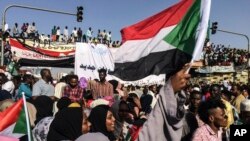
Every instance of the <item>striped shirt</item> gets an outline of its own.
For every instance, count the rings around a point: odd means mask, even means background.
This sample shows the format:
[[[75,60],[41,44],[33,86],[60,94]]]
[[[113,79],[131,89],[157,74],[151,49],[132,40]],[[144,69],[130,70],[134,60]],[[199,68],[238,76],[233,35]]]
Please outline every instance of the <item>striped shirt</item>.
[[[112,84],[111,84],[107,81],[106,81],[103,83],[100,82],[92,83],[91,86],[93,99],[96,99],[101,98],[107,96],[112,96],[113,98],[113,88]]]

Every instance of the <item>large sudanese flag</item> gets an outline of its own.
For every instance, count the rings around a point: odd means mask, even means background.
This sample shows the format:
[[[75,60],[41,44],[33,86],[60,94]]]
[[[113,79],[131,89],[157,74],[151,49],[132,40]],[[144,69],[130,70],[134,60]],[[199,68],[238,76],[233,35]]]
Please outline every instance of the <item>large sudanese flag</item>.
[[[209,20],[211,0],[181,0],[180,2],[136,24],[126,27],[121,30],[123,44],[113,54],[115,65],[115,70],[109,73],[125,81],[133,81],[142,79],[150,75],[155,75],[166,74],[166,79],[181,68],[184,64],[188,63],[201,52],[206,36]]]

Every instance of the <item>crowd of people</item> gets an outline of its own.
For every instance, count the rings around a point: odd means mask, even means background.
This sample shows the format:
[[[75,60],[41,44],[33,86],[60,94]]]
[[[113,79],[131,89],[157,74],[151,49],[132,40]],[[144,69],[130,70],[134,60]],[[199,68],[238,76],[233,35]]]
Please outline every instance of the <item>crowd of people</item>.
[[[239,66],[246,65],[247,63],[248,55],[247,50],[232,48],[228,47],[224,47],[226,46],[219,44],[220,45],[216,45],[212,43],[211,45],[208,45],[203,48],[202,57],[202,58],[204,61],[204,65],[209,66],[229,66],[233,63],[235,66]]]
[[[42,43],[45,45],[43,46],[49,45],[50,47],[51,42],[60,42],[65,44],[78,42],[93,43],[100,43],[105,44],[109,47],[120,47],[122,42],[118,40],[116,41],[112,40],[112,35],[111,31],[102,30],[98,29],[95,35],[93,30],[90,26],[85,32],[79,27],[74,27],[70,33],[68,26],[65,26],[63,30],[60,26],[54,26],[51,31],[51,34],[47,34],[47,35],[39,33],[36,27],[35,21],[30,24],[25,22],[20,28],[16,22],[11,30],[8,26],[8,24],[6,24],[5,32],[1,34],[3,34],[6,38],[10,36],[15,38],[21,37],[25,43],[25,39],[31,39],[35,42]],[[242,49],[238,49],[229,47],[219,44],[218,45],[208,42],[206,46],[204,46],[201,58],[202,58],[205,66],[228,66],[232,65],[239,66],[243,66],[247,64],[247,59],[248,57],[247,50]]]
[[[7,24],[6,24],[4,33],[2,33],[6,38],[10,36],[13,37],[21,37],[24,39],[31,39],[35,42],[39,42],[50,45],[51,42],[62,42],[67,44],[70,43],[81,42],[90,43],[88,42],[95,43],[100,43],[105,44],[109,47],[118,47],[121,45],[121,41],[117,40],[117,41],[112,40],[112,32],[104,30],[98,29],[95,35],[93,30],[90,26],[85,32],[79,27],[74,27],[70,33],[69,26],[65,26],[63,30],[60,26],[54,26],[52,29],[50,34],[43,34],[39,33],[37,28],[35,22],[30,23],[32,24],[27,23],[23,23],[23,24],[20,28],[16,22],[11,30]],[[230,66],[232,62],[236,66],[246,65],[247,61],[247,56],[248,58],[247,50],[242,49],[238,49],[229,47],[219,44],[218,45],[208,42],[209,45],[204,46],[202,54],[202,58],[206,66]]]
[[[5,39],[9,37],[20,38],[22,39],[25,44],[25,39],[30,39],[34,41],[34,42],[43,43],[45,47],[47,45],[51,46],[50,45],[51,42],[61,42],[66,44],[70,43],[81,42],[90,43],[90,42],[106,44],[109,47],[118,47],[122,44],[121,43],[118,39],[117,41],[112,40],[112,35],[111,31],[102,30],[98,29],[98,30],[94,36],[94,32],[90,26],[85,32],[80,28],[82,27],[74,27],[70,33],[68,26],[65,26],[62,30],[60,26],[54,26],[51,31],[51,34],[49,34],[39,33],[38,29],[36,27],[35,21],[30,24],[28,23],[23,23],[23,24],[20,28],[18,24],[19,23],[15,23],[13,29],[9,28],[8,24],[5,24],[5,31],[1,34],[3,34]]]
[[[250,125],[250,108],[249,85],[230,82],[226,77],[223,82],[212,83],[201,81],[193,84],[190,80],[191,76],[185,73],[189,66],[186,65],[167,80],[164,85],[155,85],[138,86],[130,85],[126,86],[117,80],[106,80],[107,70],[103,69],[98,69],[99,79],[91,80],[72,74],[64,75],[56,84],[49,69],[42,69],[39,78],[29,72],[22,74],[18,73],[18,63],[7,42],[5,46],[5,60],[8,67],[4,70],[0,70],[0,113],[13,105],[24,95],[27,101],[33,139],[39,141],[75,140],[80,141],[145,141],[159,140],[182,141],[209,141],[217,140],[230,141],[230,125]],[[232,63],[237,66],[244,65],[247,61],[248,56],[247,51],[243,50],[227,48],[222,45],[211,45],[205,46],[202,54],[205,65],[212,66],[217,65],[222,66],[226,66]],[[81,28],[75,28],[69,36],[67,25],[62,35],[60,32],[60,27],[53,26],[50,42],[61,42],[68,43],[77,41],[82,42],[97,42],[107,44],[112,43],[111,32],[104,35],[105,31],[98,30],[98,34],[94,37],[91,26],[84,35]],[[32,23],[29,30],[29,23],[25,32],[22,27],[19,35],[17,23],[12,31],[14,37],[32,38],[37,35],[35,23]],[[11,136],[11,133],[0,133],[0,136]],[[27,140],[27,135],[20,137],[20,140]]]
[[[20,75],[13,76],[8,72],[1,71],[0,76],[0,83],[1,87],[0,94],[0,111],[3,111],[12,105],[24,95],[29,104],[28,108],[33,138],[38,141],[74,140],[81,141],[93,140],[108,141],[148,141],[156,139],[177,141],[202,140],[206,141],[211,140],[229,140],[229,129],[230,125],[236,125],[249,124],[250,103],[249,94],[249,86],[236,84],[231,82],[226,79],[221,83],[217,84],[211,84],[201,81],[196,84],[192,84],[190,80],[191,76],[185,73],[188,67],[184,66],[181,70],[177,72],[167,80],[165,85],[135,86],[131,85],[125,86],[117,80],[106,80],[107,70],[103,69],[98,70],[99,75],[99,79],[89,80],[83,77],[79,78],[74,74],[69,74],[61,78],[59,82],[54,82],[49,69],[42,69],[40,73],[41,78],[33,77],[35,76],[28,72]],[[25,140],[27,136],[23,136],[19,139]],[[8,136],[12,136],[9,132]]]

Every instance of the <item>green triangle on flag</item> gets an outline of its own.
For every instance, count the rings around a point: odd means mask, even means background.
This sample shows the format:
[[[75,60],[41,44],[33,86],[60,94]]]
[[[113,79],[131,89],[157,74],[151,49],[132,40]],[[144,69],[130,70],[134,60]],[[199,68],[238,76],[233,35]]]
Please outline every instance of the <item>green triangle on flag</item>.
[[[22,109],[18,118],[16,122],[16,124],[14,128],[13,133],[20,133],[27,134],[27,126],[26,122],[28,121],[26,121],[25,112],[23,108]]]
[[[178,25],[167,35],[163,38],[163,40],[179,49],[191,55],[192,55],[193,52],[195,47],[196,39],[197,28],[199,24],[201,18],[200,13],[201,0],[195,0],[193,4],[188,11],[184,17]]]

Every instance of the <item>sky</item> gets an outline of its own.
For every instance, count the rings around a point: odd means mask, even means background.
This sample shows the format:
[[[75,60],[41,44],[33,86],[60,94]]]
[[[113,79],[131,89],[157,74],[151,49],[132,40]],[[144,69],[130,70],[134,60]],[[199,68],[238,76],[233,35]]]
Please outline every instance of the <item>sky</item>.
[[[75,27],[81,27],[84,33],[90,27],[92,27],[94,36],[97,34],[97,30],[99,29],[113,32],[112,33],[112,40],[121,40],[120,30],[125,27],[134,24],[165,9],[180,1],[178,0],[0,0],[1,17],[3,16],[3,12],[6,7],[14,4],[35,7],[72,13],[76,13],[77,6],[84,6],[84,18],[82,22],[77,22],[75,16],[51,13],[47,12],[13,7],[7,10],[6,17],[6,21],[11,29],[15,23],[18,23],[20,28],[24,22],[30,23],[35,22],[39,33],[50,34],[53,25],[60,26],[62,30],[66,26],[68,26],[70,32]],[[211,22],[218,21],[218,29],[244,34],[250,37],[250,15],[249,17],[250,10],[249,6],[250,4],[250,0],[212,0],[210,19]],[[247,49],[247,40],[245,37],[237,35],[229,34],[217,31],[217,33],[210,36],[210,41],[216,44],[221,44],[235,48]]]

